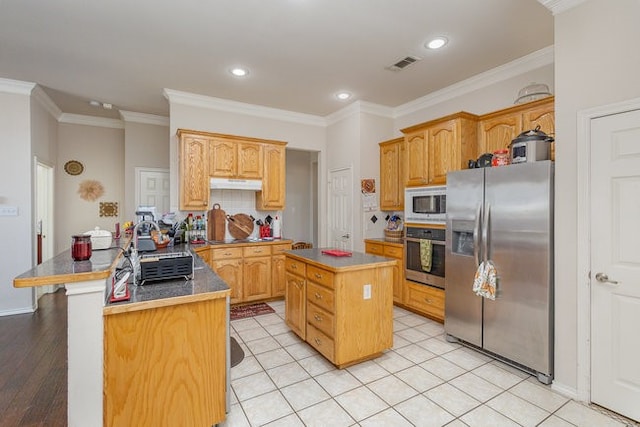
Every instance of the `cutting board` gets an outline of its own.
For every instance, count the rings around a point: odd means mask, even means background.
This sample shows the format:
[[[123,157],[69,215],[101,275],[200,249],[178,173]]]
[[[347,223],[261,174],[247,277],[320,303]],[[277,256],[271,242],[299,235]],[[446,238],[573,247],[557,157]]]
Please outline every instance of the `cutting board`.
[[[250,216],[246,214],[241,213],[233,215],[227,215],[228,223],[228,228],[229,232],[233,238],[238,239],[245,239],[250,236],[253,231],[254,227],[254,219]]]
[[[208,211],[207,216],[208,223],[207,234],[207,239],[214,241],[222,241],[225,239],[226,219],[226,215],[225,211],[221,209],[220,204],[217,203],[213,205],[213,210]]]

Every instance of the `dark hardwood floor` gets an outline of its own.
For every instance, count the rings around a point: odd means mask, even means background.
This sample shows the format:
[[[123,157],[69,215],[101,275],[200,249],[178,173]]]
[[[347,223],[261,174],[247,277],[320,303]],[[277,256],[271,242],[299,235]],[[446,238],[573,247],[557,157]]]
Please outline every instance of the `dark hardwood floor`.
[[[60,289],[56,293],[43,295],[39,301],[39,308],[35,313],[0,317],[0,426],[67,426],[67,299],[64,289]]]

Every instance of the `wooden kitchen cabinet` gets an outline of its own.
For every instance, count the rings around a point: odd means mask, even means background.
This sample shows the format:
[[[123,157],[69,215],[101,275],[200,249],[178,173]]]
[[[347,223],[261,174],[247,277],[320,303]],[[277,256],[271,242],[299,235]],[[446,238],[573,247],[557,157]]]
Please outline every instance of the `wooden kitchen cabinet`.
[[[264,145],[264,171],[262,183],[262,191],[256,192],[256,210],[281,210],[285,208],[286,158],[285,143],[272,142]]]
[[[217,135],[211,139],[209,152],[210,164],[210,177],[246,179],[261,179],[263,176],[263,148],[262,143],[244,140],[238,137]]]
[[[554,96],[543,99],[521,104],[480,116],[478,128],[478,145],[477,156],[486,153],[492,153],[497,150],[507,149],[512,140],[524,131],[533,129],[540,124],[540,130],[550,135],[555,134],[554,103]]]
[[[406,281],[406,291],[405,302],[406,306],[439,322],[444,322],[445,293],[444,290],[427,285],[418,284],[411,281]]]
[[[179,143],[179,175],[180,179],[179,188],[179,204],[180,210],[190,210],[203,211],[208,208],[210,191],[209,186],[209,138],[200,134],[180,130],[178,131]]]
[[[263,245],[253,246],[243,248],[243,301],[247,302],[266,299],[271,297],[271,250],[269,246]]]
[[[404,174],[404,163],[405,143],[404,138],[397,138],[392,140],[379,143],[380,151],[380,209],[383,211],[400,211],[404,210],[404,184],[406,180]]]
[[[286,275],[285,258],[284,252],[291,249],[291,244],[272,245],[272,254],[271,269],[272,273],[271,284],[271,297],[284,297],[286,292]]]
[[[291,329],[295,333],[302,339],[306,339],[306,265],[302,262],[285,257],[286,281],[285,310],[285,322]]]
[[[105,426],[159,425],[183,425],[206,426],[216,425],[226,419],[226,393],[227,299],[221,298],[134,310],[104,316],[104,392],[103,409]]]
[[[469,113],[461,112],[413,126],[401,130],[405,134],[406,166],[406,186],[414,186],[446,184],[446,172],[467,168],[468,160],[476,157],[477,135],[477,123],[478,117]]]
[[[320,353],[335,365],[341,368],[375,357],[392,346],[393,326],[392,294],[393,265],[386,261],[336,268],[317,262],[317,255],[313,255],[311,259],[292,253],[286,254],[287,278],[287,290],[285,307],[287,323],[295,332]],[[306,304],[301,304],[300,300],[306,292]],[[300,322],[304,316],[306,323],[303,327]],[[369,287],[369,292],[365,292],[365,287]]]
[[[383,256],[397,259],[400,262],[394,267],[393,282],[393,299],[395,304],[403,304],[403,288],[405,287],[404,262],[404,247],[403,243],[382,241],[378,240],[368,239],[365,242],[365,252],[374,255]]]
[[[230,299],[230,303],[233,304],[239,303],[244,301],[243,292],[243,260],[241,247],[217,247],[213,246],[211,250],[211,265],[214,270],[227,284],[231,288]]]

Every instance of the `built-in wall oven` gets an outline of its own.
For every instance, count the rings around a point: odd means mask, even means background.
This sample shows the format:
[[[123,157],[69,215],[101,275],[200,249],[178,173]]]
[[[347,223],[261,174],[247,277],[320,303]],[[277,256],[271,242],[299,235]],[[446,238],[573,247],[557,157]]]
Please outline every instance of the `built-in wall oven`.
[[[419,227],[406,226],[405,231],[405,273],[406,279],[416,282],[444,289],[445,285],[445,228]],[[431,248],[430,265],[422,260],[425,251],[427,254],[429,245]],[[430,241],[430,244],[423,244],[423,254],[421,254],[421,241]]]

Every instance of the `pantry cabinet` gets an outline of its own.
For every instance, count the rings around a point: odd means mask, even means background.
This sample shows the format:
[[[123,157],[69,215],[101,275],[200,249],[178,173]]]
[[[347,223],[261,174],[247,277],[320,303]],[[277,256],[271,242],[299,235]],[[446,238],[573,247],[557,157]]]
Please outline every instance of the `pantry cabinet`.
[[[179,160],[179,174],[180,178],[179,187],[179,206],[181,210],[190,210],[203,211],[208,208],[210,191],[209,186],[209,137],[178,130],[179,148],[178,154]]]
[[[285,184],[286,180],[285,169],[286,164],[285,143],[273,143],[264,146],[264,171],[262,183],[262,191],[256,192],[256,210],[282,210],[285,206]]]
[[[406,186],[412,186],[446,184],[446,172],[467,168],[468,159],[475,158],[477,147],[477,116],[463,112],[454,114],[401,130],[405,134],[406,156]]]
[[[552,96],[539,100],[514,106],[487,114],[480,117],[478,128],[478,148],[476,158],[484,153],[492,153],[497,150],[507,149],[512,140],[524,131],[534,129],[539,125],[541,131],[552,136],[555,132],[554,97]]]
[[[392,140],[379,143],[380,157],[380,209],[383,211],[400,211],[404,209],[404,184],[405,180],[404,173],[404,159],[405,147],[404,138],[397,138]]]

